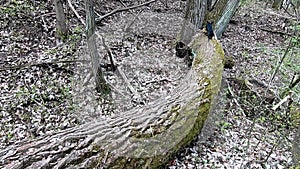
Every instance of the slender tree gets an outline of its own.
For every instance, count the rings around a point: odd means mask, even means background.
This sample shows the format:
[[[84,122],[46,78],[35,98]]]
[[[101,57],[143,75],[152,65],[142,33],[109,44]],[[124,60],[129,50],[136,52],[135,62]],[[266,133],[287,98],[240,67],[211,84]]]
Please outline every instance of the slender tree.
[[[237,9],[239,5],[240,0],[219,0],[213,3],[213,1],[209,0],[189,0],[187,3],[187,8],[185,16],[184,21],[180,34],[180,41],[185,42],[186,44],[190,42],[192,38],[197,31],[199,29],[203,28],[206,23],[207,25],[207,21],[213,22],[215,26],[214,25],[214,30],[217,37],[220,38],[222,34],[225,30],[230,20],[234,14]]]
[[[292,155],[293,153],[293,160],[296,166],[297,164],[298,168],[300,165],[300,143],[299,145],[300,141],[300,127],[298,127],[298,129],[295,134],[293,142]]]
[[[63,0],[54,0],[53,2],[55,7],[56,17],[56,34],[57,38],[62,39],[63,39],[67,36],[68,30],[66,25],[66,21],[63,7]]]
[[[86,27],[87,41],[90,57],[91,55],[92,68],[95,81],[96,89],[97,92],[105,95],[109,93],[110,91],[109,87],[106,82],[104,76],[102,69],[101,71],[100,62],[100,57],[97,50],[95,35],[95,16],[93,3],[91,0],[87,0],[85,1],[86,9]]]

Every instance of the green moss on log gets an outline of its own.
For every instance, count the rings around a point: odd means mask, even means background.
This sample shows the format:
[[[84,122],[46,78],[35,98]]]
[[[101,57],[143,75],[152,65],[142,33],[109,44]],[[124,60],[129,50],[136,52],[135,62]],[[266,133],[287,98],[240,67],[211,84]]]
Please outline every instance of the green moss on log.
[[[154,126],[156,132],[151,134],[139,133],[139,131],[134,131],[132,132],[128,141],[132,144],[132,147],[128,147],[131,157],[125,156],[118,156],[107,168],[157,168],[163,165],[175,154],[183,147],[184,147],[194,140],[201,130],[208,115],[215,105],[215,101],[221,85],[222,74],[223,70],[224,52],[220,44],[216,40],[208,41],[207,37],[202,33],[200,32],[193,40],[190,45],[196,53],[196,57],[193,63],[192,68],[189,73],[194,80],[189,83],[184,84],[187,85],[192,85],[196,86],[195,93],[198,93],[193,97],[187,97],[188,101],[184,104],[180,105],[174,105],[170,107],[168,114],[176,114],[171,117],[172,124],[164,127],[160,126]],[[160,142],[156,147],[156,142]]]

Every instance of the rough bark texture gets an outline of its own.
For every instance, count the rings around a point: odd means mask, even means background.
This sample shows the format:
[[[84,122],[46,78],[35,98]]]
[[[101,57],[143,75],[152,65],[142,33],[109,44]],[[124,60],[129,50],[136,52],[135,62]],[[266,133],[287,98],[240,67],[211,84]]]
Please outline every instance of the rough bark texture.
[[[67,35],[68,30],[66,26],[65,16],[63,7],[63,3],[62,0],[54,0],[55,9],[56,15],[56,35],[58,38],[62,38]]]
[[[214,108],[216,97],[220,87],[223,69],[223,65],[224,53],[219,43],[215,39],[208,42],[206,36],[203,32],[199,32],[193,39],[190,45],[196,54],[192,67],[180,86],[167,96],[165,96],[140,108],[136,108],[118,115],[103,119],[100,118],[92,122],[32,140],[21,142],[10,146],[3,150],[0,150],[0,168],[105,168],[156,168],[162,165],[182,147],[191,142],[199,133],[209,113]]]
[[[104,78],[104,76],[100,66],[100,57],[97,51],[96,41],[95,36],[95,19],[94,8],[91,0],[86,0],[86,18],[87,18],[86,22],[87,28],[87,41],[89,53],[90,57],[91,55],[92,67],[96,85],[96,89],[98,93],[101,93],[105,95],[109,93],[110,90]]]
[[[180,34],[180,41],[185,42],[183,43],[188,44],[191,40],[192,38],[195,34],[198,29],[201,29],[203,24],[205,15],[207,10],[207,0],[190,0],[187,2],[187,6],[184,21]]]

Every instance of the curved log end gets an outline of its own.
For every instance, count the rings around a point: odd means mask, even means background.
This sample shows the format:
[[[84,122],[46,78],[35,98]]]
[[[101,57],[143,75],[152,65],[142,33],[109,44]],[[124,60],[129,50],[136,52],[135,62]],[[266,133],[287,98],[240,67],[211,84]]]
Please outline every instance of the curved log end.
[[[181,86],[187,85],[188,86],[195,86],[187,90],[180,89],[177,92],[181,93],[179,98],[183,100],[183,104],[176,103],[176,106],[169,107],[169,112],[176,114],[175,121],[161,133],[149,137],[149,134],[143,138],[144,144],[139,142],[139,147],[131,151],[132,155],[138,152],[141,154],[145,151],[145,155],[132,158],[125,157],[127,156],[120,157],[113,163],[108,168],[157,168],[163,165],[183,147],[184,147],[196,138],[201,130],[207,118],[209,113],[217,103],[215,101],[220,88],[223,70],[224,52],[220,43],[216,40],[212,40],[208,41],[206,35],[202,33],[198,33],[190,44],[196,55],[190,72],[189,72],[185,81]],[[171,97],[177,98],[171,93]]]
[[[183,147],[190,143],[200,132],[208,116],[209,112],[213,110],[221,84],[223,68],[224,53],[220,44],[215,40],[208,40],[206,35],[201,32],[194,37],[190,45],[196,55],[191,68],[182,84],[166,97],[165,96],[140,108],[133,109],[122,114],[92,122],[58,132],[48,136],[42,137],[11,146],[3,150],[0,150],[0,168],[119,168],[157,168],[163,165]]]

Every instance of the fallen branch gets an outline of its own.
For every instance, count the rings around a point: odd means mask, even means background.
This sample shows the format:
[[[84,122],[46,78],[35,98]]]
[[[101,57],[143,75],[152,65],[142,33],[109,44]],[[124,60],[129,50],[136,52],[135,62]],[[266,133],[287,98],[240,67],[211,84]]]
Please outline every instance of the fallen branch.
[[[134,18],[130,23],[125,26],[124,31],[125,32],[127,32],[130,27],[131,27],[138,17],[139,15],[142,11],[142,10],[137,14],[135,14],[132,10],[128,10],[135,16]],[[120,0],[120,3],[125,7],[127,7],[122,0]],[[123,38],[124,40],[124,36],[125,36],[124,34]]]
[[[236,96],[231,88],[230,83],[229,85],[228,80],[227,82],[228,90],[231,95],[233,98],[233,100],[238,108],[239,108],[243,116],[246,117],[246,115],[240,104],[238,102],[236,98]]]
[[[146,85],[153,83],[166,82],[164,81],[168,82],[172,82],[173,81],[167,78],[163,78],[158,80],[153,80],[145,82],[145,86]]]
[[[130,83],[124,72],[118,67],[116,69],[120,75],[123,79],[125,83],[131,92],[134,96],[139,96],[139,94],[138,93]]]
[[[147,5],[156,1],[157,0],[152,0],[141,4],[128,7],[127,7],[116,9],[104,15],[99,18],[96,19],[96,23],[98,24],[99,23],[105,18],[110,16],[116,13],[125,11],[137,8],[143,6]]]
[[[194,50],[197,55],[190,70],[187,74],[181,85],[179,85],[166,96],[154,100],[143,106],[138,106],[126,111],[107,117],[98,117],[90,122],[33,139],[13,143],[5,148],[0,148],[0,168],[158,168],[170,160],[171,157],[197,137],[209,114],[214,110],[217,105],[217,95],[220,88],[223,69],[223,51],[213,49],[221,49],[221,45],[217,41],[212,42],[216,45],[206,46],[207,38],[203,33],[199,33],[193,46],[197,46]]]
[[[116,63],[116,62],[109,48],[105,43],[105,40],[103,36],[101,36],[103,44],[103,45],[107,51],[108,55],[109,55],[112,67],[113,70],[117,70],[120,75],[123,79],[125,83],[131,92],[135,97],[138,97],[139,95],[138,93],[130,83],[124,72],[117,66],[116,67],[114,63]],[[100,36],[99,34],[98,36]]]
[[[107,45],[106,45],[104,37],[102,35],[101,39],[102,37],[102,41],[103,45],[106,50],[108,54],[112,70],[113,71],[117,70],[116,69],[116,65],[115,64],[116,62],[113,56],[111,51]]]
[[[289,88],[291,89],[295,87],[300,81],[300,72],[296,73],[295,73],[290,83]]]
[[[72,4],[70,0],[67,0],[69,6],[72,10],[76,16],[80,21],[84,26],[85,24],[85,22],[82,18],[77,12]]]
[[[33,63],[29,63],[13,66],[6,67],[0,68],[0,71],[11,70],[17,69],[21,69],[34,66],[49,65],[63,63],[73,63],[80,62],[84,63],[87,62],[91,62],[88,60],[64,60],[66,61],[61,61],[45,62]]]
[[[291,93],[284,98],[278,103],[274,106],[273,105],[272,110],[274,110],[274,111],[278,108],[284,103],[288,101],[290,98],[291,100]]]
[[[292,36],[292,34],[279,31],[266,29],[264,28],[259,28],[263,31],[264,31],[277,34],[284,35]]]

